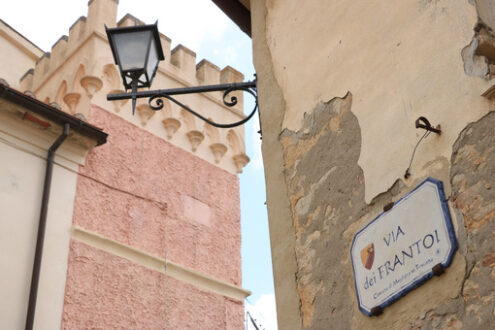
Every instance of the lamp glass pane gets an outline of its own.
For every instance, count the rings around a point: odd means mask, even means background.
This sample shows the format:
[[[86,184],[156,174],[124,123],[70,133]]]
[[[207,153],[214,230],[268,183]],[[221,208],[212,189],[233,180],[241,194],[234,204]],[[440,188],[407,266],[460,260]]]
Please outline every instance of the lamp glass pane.
[[[150,50],[149,55],[146,71],[150,80],[152,79],[152,76],[156,67],[157,66],[159,61],[158,60],[157,52],[154,38],[151,38]]]
[[[118,33],[114,35],[114,45],[120,60],[121,70],[126,71],[136,69],[144,69],[149,38],[151,38],[152,31],[137,31],[139,32]]]

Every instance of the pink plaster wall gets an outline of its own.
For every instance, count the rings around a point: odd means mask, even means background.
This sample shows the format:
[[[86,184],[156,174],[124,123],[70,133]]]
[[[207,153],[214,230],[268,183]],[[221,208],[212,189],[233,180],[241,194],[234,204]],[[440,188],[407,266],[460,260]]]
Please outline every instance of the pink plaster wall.
[[[242,303],[198,288],[133,263],[129,261],[73,240],[70,246],[70,266],[68,271],[65,304],[62,321],[62,329],[218,329],[243,329],[243,307]]]
[[[76,241],[71,241],[70,245],[69,264],[62,321],[62,329],[163,329],[165,322],[165,275],[138,265],[129,261]]]
[[[167,320],[167,328],[172,329],[234,329],[239,330],[243,329],[243,303],[209,292],[201,290],[193,286],[170,277],[166,277],[165,281],[166,285],[166,299],[165,297]]]
[[[77,186],[73,220],[74,224],[126,244],[130,245],[236,285],[241,284],[239,183],[237,177],[183,150],[96,106],[91,106],[88,121],[109,133],[108,142],[104,145],[94,149],[87,156],[85,166],[81,168]],[[69,261],[69,279],[66,290],[66,302],[63,315],[79,314],[71,301],[76,296],[88,303],[94,298],[83,292],[75,294],[74,290],[81,290],[75,279],[87,277],[77,272],[89,273],[81,263],[87,251],[72,243]],[[242,325],[242,304],[233,302],[220,304],[224,306],[232,305],[233,311],[228,312],[216,305],[222,299],[216,298],[205,304],[189,302],[191,290],[185,288],[182,293],[171,290],[175,298],[186,303],[191,312],[186,315],[211,313],[216,310],[215,317],[227,324],[239,324],[233,321],[224,320],[239,318]],[[90,262],[99,265],[96,269],[117,273],[119,268],[107,264],[93,256]],[[112,281],[101,281],[97,289],[104,292],[113,288],[105,288],[105,283],[112,287]],[[144,300],[149,293],[137,291],[125,299],[133,299],[142,294]],[[209,215],[207,221],[203,218],[194,219],[207,209]],[[168,316],[175,313],[167,308],[167,323],[176,321]],[[183,324],[194,324],[188,315]],[[96,265],[88,271],[94,272]],[[241,313],[236,312],[239,304]],[[124,301],[114,301],[118,305]],[[93,291],[94,296],[100,291]],[[89,308],[85,313],[92,313]]]

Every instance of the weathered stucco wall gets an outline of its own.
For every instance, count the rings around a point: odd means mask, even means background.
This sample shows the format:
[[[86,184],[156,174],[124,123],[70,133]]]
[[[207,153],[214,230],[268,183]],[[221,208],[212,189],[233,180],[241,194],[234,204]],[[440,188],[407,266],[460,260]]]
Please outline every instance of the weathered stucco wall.
[[[488,85],[485,81],[465,74],[460,51],[470,43],[477,20],[476,8],[467,1],[433,1],[407,0],[394,2],[386,1],[363,2],[331,1],[313,1],[300,6],[299,1],[267,1],[268,11],[266,31],[268,43],[273,59],[273,69],[278,83],[284,91],[284,98],[287,104],[283,123],[284,127],[295,131],[300,129],[304,112],[311,112],[318,103],[327,101],[335,97],[343,97],[349,90],[354,96],[352,111],[358,118],[362,134],[362,149],[358,162],[364,173],[366,184],[365,196],[367,203],[379,193],[386,191],[404,171],[409,160],[410,152],[416,141],[416,131],[412,129],[415,119],[421,115],[428,117],[433,123],[442,123],[446,129],[436,144],[434,153],[449,158],[451,146],[466,123],[475,120],[488,110],[488,102],[479,96]],[[431,157],[417,158],[416,164],[420,169]],[[385,172],[377,165],[377,159],[390,165]],[[289,30],[291,38],[284,38]]]
[[[280,329],[300,329],[301,321],[299,306],[299,297],[295,289],[295,279],[297,268],[294,249],[295,239],[293,222],[289,207],[288,192],[284,170],[283,151],[279,139],[279,135],[282,130],[282,123],[285,106],[285,102],[282,90],[278,84],[274,75],[271,54],[267,44],[266,25],[266,8],[263,0],[251,0],[251,4],[253,47],[253,59],[258,77],[258,92],[259,102],[263,105],[260,109],[261,122],[269,128],[263,128],[262,148],[264,163],[267,201],[266,199],[269,222],[275,292],[276,292],[278,324]]]
[[[490,100],[480,96],[490,85],[488,81],[493,75],[492,31],[481,1],[424,1],[420,0],[359,2],[337,1],[316,1],[301,3],[297,1],[253,0],[251,4],[255,66],[259,77],[260,101],[263,129],[263,153],[267,184],[267,201],[272,248],[279,327],[285,329],[312,328],[364,329],[393,328],[483,328],[492,322],[494,281],[492,275],[494,243],[490,223],[495,215],[491,187],[495,182],[491,161],[494,157],[491,127],[492,115],[485,116],[493,106]],[[381,316],[369,318],[358,310],[349,253],[353,236],[380,213],[385,205],[402,197],[427,177],[433,177],[443,181],[460,247],[446,273],[433,279],[387,308]],[[426,116],[434,125],[441,124],[443,134],[429,136],[420,144],[410,170],[412,176],[404,178],[414,147],[424,132],[414,128],[414,122],[419,116]]]

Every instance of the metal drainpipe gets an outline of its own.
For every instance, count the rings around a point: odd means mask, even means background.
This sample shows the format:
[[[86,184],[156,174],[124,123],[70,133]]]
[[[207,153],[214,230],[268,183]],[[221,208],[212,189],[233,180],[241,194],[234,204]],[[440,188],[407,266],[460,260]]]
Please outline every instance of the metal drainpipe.
[[[36,246],[32,277],[31,281],[29,301],[26,322],[25,330],[32,330],[33,326],[36,306],[39,280],[40,270],[46,225],[46,223],[52,176],[55,153],[68,136],[70,131],[70,124],[64,123],[63,132],[51,146],[48,150],[47,165],[45,175],[39,223]]]

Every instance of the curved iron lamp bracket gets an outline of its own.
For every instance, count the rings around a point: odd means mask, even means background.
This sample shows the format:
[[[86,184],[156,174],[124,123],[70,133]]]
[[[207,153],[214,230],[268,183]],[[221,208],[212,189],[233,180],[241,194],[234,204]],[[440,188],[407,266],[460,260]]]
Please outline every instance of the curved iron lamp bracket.
[[[231,92],[241,90],[247,92],[252,95],[255,99],[255,105],[253,109],[248,116],[241,120],[233,123],[225,124],[221,124],[210,120],[174,98],[170,94],[164,93],[158,93],[154,95],[149,98],[148,103],[151,109],[155,111],[161,110],[164,106],[162,98],[165,98],[173,102],[202,120],[213,126],[221,128],[230,128],[238,126],[243,124],[249,120],[254,114],[258,108],[258,104],[257,100],[256,89],[242,87],[236,88],[230,88],[225,91],[222,98],[223,102],[226,106],[231,107],[235,106],[238,102],[237,97],[231,95],[230,102],[226,99]]]
[[[232,128],[243,124],[252,118],[258,108],[258,101],[256,84],[256,80],[248,82],[225,84],[212,85],[193,87],[147,91],[138,92],[134,90],[130,93],[112,94],[107,95],[107,100],[111,101],[127,99],[132,99],[132,110],[134,115],[136,98],[149,98],[148,103],[152,110],[157,111],[163,109],[164,105],[163,98],[166,98],[202,120],[213,126],[221,128]],[[205,117],[173,97],[175,95],[212,92],[223,91],[223,102],[225,106],[230,107],[237,105],[238,101],[237,96],[231,96],[229,101],[228,99],[229,94],[235,91],[241,91],[246,92],[253,96],[255,100],[255,104],[253,109],[246,117],[239,121],[225,124],[221,123],[217,123]],[[261,135],[261,128],[259,132]]]

